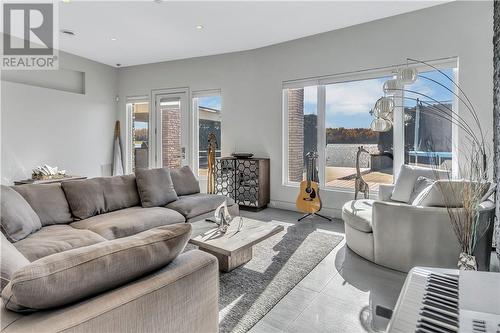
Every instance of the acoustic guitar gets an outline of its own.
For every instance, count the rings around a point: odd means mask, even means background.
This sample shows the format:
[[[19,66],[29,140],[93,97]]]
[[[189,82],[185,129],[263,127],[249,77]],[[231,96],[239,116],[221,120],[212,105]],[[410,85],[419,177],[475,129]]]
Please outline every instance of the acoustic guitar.
[[[319,186],[317,181],[317,177],[316,160],[318,156],[316,152],[309,152],[306,156],[308,160],[306,174],[306,180],[300,183],[300,191],[298,197],[296,201],[296,206],[299,211],[305,213],[312,214],[317,212],[321,209],[322,205],[321,200],[319,194]]]

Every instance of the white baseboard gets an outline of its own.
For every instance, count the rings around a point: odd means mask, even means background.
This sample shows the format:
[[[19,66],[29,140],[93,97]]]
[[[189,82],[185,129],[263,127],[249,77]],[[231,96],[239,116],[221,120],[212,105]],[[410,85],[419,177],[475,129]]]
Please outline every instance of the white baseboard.
[[[282,209],[284,210],[297,211],[295,203],[288,202],[275,200],[271,200],[270,205],[269,203],[268,207]],[[326,216],[334,218],[341,218],[341,209],[327,208],[323,207],[319,213]]]

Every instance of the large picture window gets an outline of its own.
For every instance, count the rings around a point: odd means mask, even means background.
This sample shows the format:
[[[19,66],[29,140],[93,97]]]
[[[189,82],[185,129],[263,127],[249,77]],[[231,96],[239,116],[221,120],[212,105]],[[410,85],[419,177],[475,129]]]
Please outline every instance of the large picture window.
[[[393,128],[385,132],[375,132],[370,129],[373,118],[372,110],[376,102],[383,94],[383,83],[394,76],[395,67],[374,73],[346,75],[305,81],[302,85],[299,81],[284,84],[283,90],[286,134],[285,139],[285,183],[294,183],[302,181],[306,176],[306,154],[310,151],[317,151],[319,155],[318,164],[321,186],[329,188],[354,189],[355,178],[358,172],[369,185],[372,191],[377,191],[379,184],[393,184],[395,173],[402,163],[424,166],[436,166],[450,169],[453,156],[452,125],[449,119],[454,106],[452,99],[453,84],[436,70],[421,71],[416,82],[405,87],[406,92],[399,93],[394,113]],[[455,74],[455,60],[439,66],[445,74],[452,78]],[[448,116],[436,116],[436,111]],[[359,164],[357,169],[358,150],[359,152]],[[414,91],[421,94],[407,92]]]
[[[371,130],[370,125],[373,119],[371,112],[372,107],[379,96],[382,85],[390,76],[371,79],[329,84],[325,86],[325,97],[326,101],[325,112],[326,149],[325,156],[326,162],[325,169],[325,185],[330,187],[353,188],[357,171],[356,164],[358,153],[358,148],[362,147],[364,149],[359,155],[359,170],[365,180],[373,191],[381,183],[393,183],[393,131],[379,133]]]
[[[442,74],[434,70],[421,73],[415,83],[406,87],[407,90],[416,92],[406,92],[404,97],[404,112],[405,136],[404,140],[405,154],[405,163],[426,167],[435,166],[439,168],[452,170],[452,124],[449,120],[453,109],[452,83],[444,78]],[[454,78],[454,71],[451,67],[441,70],[449,77]],[[439,82],[437,85],[434,81]]]

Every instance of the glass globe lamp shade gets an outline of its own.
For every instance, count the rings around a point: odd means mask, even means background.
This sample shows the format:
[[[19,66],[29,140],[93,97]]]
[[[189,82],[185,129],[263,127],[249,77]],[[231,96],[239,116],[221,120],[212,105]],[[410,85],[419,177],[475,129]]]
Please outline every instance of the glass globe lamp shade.
[[[399,90],[400,92],[402,88],[400,82],[396,79],[391,79],[384,82],[383,89],[384,93],[387,95],[391,96],[395,95]]]
[[[392,114],[394,109],[394,100],[390,97],[382,97],[377,100],[377,101],[373,110],[373,115],[376,117],[381,118],[388,119],[392,118]]]
[[[400,68],[397,73],[397,80],[401,82],[401,83],[405,85],[414,83],[417,79],[418,75],[418,72],[416,68],[410,67],[406,67],[404,68]]]
[[[376,118],[372,121],[371,126],[371,130],[375,132],[385,132],[389,131],[392,127],[392,123],[388,120],[381,118]]]

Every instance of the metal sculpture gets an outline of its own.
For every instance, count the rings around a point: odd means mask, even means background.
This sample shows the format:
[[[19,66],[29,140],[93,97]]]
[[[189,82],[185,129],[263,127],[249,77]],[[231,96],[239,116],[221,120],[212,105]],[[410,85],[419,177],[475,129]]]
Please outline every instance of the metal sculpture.
[[[361,153],[366,153],[370,154],[363,146],[359,146],[358,149],[356,157],[356,167],[355,188],[355,199],[357,199],[358,195],[360,192],[364,194],[364,198],[367,199],[369,198],[369,187],[368,183],[364,180],[361,174],[360,169],[359,162]]]
[[[207,184],[207,193],[211,194],[215,193],[215,175],[216,177],[215,163],[217,144],[217,139],[215,133],[210,133],[208,136],[208,161]]]

